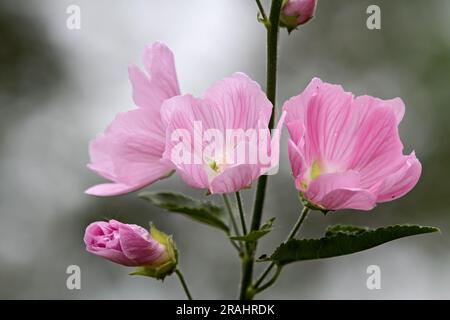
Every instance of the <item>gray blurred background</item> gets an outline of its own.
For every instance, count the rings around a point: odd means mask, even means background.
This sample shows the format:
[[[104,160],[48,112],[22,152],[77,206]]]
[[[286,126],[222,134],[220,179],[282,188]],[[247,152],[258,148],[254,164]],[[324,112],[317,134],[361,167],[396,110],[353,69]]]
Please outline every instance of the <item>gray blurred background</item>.
[[[137,199],[135,194],[108,199],[93,198],[82,193],[86,188],[103,180],[87,169],[89,140],[105,129],[117,112],[134,108],[126,69],[129,62],[141,65],[140,56],[145,45],[156,40],[164,41],[174,51],[181,91],[199,95],[214,82],[237,71],[245,72],[264,86],[265,80],[265,30],[256,20],[256,6],[253,0],[135,1],[79,0],[2,1],[0,5],[0,284],[0,298],[13,299],[92,299],[164,299],[185,298],[176,277],[169,278],[163,283],[149,279],[127,276],[127,270],[85,252],[82,238],[85,226],[94,220],[112,218],[145,225],[152,219],[160,229],[173,234],[181,252],[181,267],[195,297],[208,299],[235,298],[240,277],[240,266],[234,251],[221,233],[177,215],[168,214]],[[415,223],[440,227],[443,233],[402,239],[362,253],[338,258],[289,265],[276,285],[258,298],[307,299],[450,299],[450,193],[448,189],[450,152],[450,1],[319,0],[316,19],[288,37],[286,30],[281,31],[279,67],[279,103],[301,91],[313,76],[342,85],[356,94],[368,94],[384,98],[402,97],[408,107],[400,129],[407,153],[414,148],[425,169],[415,190],[399,200],[381,205],[369,213],[353,211],[333,213],[325,217],[318,213],[311,214],[302,231],[305,237],[320,237],[328,224],[343,223],[372,226],[401,223]],[[284,237],[297,217],[300,208],[284,147],[280,173],[270,178],[264,220],[276,215],[276,230],[262,241],[259,253],[270,253]],[[201,197],[203,192],[188,189],[179,178],[173,176],[150,187],[154,190],[174,190]],[[366,9],[371,3],[381,6],[382,30],[368,30]],[[67,290],[66,285],[66,267],[73,264],[81,267],[81,290]],[[71,3],[81,7],[81,30],[66,29],[66,9]],[[381,267],[381,290],[368,290],[366,268],[373,263]],[[253,191],[244,192],[247,208],[251,207]]]

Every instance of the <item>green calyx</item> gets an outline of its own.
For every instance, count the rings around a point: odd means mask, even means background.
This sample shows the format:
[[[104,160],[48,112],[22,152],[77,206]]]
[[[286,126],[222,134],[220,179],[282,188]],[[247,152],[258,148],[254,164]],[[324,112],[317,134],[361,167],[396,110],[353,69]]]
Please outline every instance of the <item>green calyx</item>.
[[[305,196],[303,192],[300,192],[298,193],[300,200],[304,206],[312,210],[315,210],[320,211],[325,215],[331,210],[329,210],[317,204],[315,204],[308,200]]]
[[[141,266],[136,268],[135,271],[130,273],[130,275],[136,275],[145,276],[162,280],[167,276],[171,275],[176,269],[178,261],[178,252],[175,244],[172,237],[159,230],[151,223],[150,229],[150,233],[153,239],[158,242],[165,247],[164,253],[153,263],[149,265]]]

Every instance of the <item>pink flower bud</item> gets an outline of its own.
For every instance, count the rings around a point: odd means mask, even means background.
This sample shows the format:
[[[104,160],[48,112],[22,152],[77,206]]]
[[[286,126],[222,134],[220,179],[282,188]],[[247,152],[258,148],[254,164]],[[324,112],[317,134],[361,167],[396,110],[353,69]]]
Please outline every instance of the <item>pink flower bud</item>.
[[[317,4],[317,0],[287,0],[283,6],[281,16],[281,25],[287,28],[289,32],[296,28],[299,25],[305,24],[307,22],[314,16]]]
[[[151,233],[139,226],[132,224],[125,224],[115,220],[111,220],[108,222],[98,221],[90,224],[86,229],[84,239],[87,251],[122,265],[132,267],[140,267],[133,274],[145,275],[158,278],[162,278],[171,273],[175,269],[177,262],[177,255],[176,250],[171,238],[158,230],[152,226]]]

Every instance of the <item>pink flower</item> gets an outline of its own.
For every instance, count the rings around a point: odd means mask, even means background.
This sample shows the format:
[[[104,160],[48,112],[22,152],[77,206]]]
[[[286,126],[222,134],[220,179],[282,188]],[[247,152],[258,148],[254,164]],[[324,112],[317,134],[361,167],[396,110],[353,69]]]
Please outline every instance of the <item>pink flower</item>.
[[[177,96],[164,102],[163,107],[163,118],[167,125],[165,159],[172,162],[176,169],[186,183],[195,188],[207,189],[212,193],[223,193],[234,192],[251,185],[253,181],[266,172],[277,166],[279,155],[278,151],[279,133],[283,120],[279,120],[278,129],[271,140],[268,125],[272,110],[272,105],[258,84],[242,73],[236,73],[230,77],[222,80],[206,91],[202,99],[195,98],[190,95]]]
[[[145,48],[143,55],[143,62],[148,75],[141,71],[134,65],[129,66],[129,75],[133,89],[133,98],[135,103],[139,108],[118,115],[105,132],[90,143],[90,152],[91,162],[88,167],[103,177],[113,182],[90,187],[85,193],[98,196],[111,196],[129,193],[152,183],[168,175],[173,169],[171,164],[162,160],[165,143],[165,128],[161,119],[160,109],[163,101],[180,93],[175,68],[173,55],[168,47],[161,43],[154,43]]]
[[[316,77],[301,94],[292,98],[284,104],[283,109],[287,112],[286,123],[290,136],[288,151],[296,186],[303,198],[311,204],[325,210],[352,209],[371,210],[377,203],[391,201],[404,195],[416,185],[421,173],[421,165],[413,152],[409,155],[403,155],[403,146],[398,133],[398,126],[404,114],[404,104],[401,99],[383,100],[369,96],[354,97],[351,93],[345,92],[341,86],[324,83]]]
[[[282,9],[281,20],[282,24],[288,28],[289,31],[300,25],[304,24],[310,20],[314,16],[317,4],[317,0],[288,0],[284,5]]]
[[[141,266],[148,264],[152,264],[162,257],[165,251],[165,247],[153,239],[148,232],[148,231],[141,227],[133,224],[125,224],[115,220],[110,220],[109,222],[99,221],[91,223],[86,229],[84,237],[84,242],[86,245],[86,250],[96,255],[128,267]]]
[[[132,224],[125,224],[115,220],[111,220],[108,222],[98,221],[90,224],[86,229],[84,239],[87,251],[96,255],[125,266],[134,267],[141,267],[133,274],[138,274],[160,278],[172,272],[176,266],[177,262],[176,250],[170,237],[159,231],[155,227],[151,226],[151,234],[142,227]]]

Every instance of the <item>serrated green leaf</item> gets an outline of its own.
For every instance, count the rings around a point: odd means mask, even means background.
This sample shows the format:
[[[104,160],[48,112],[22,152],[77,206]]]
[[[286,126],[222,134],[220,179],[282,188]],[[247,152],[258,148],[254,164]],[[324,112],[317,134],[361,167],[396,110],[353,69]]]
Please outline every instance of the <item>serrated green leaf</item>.
[[[138,196],[143,199],[148,201],[154,205],[172,212],[182,214],[196,221],[221,229],[227,233],[229,232],[229,228],[222,218],[224,213],[223,208],[215,205],[208,201],[199,201],[178,193],[164,192],[141,192]]]
[[[273,230],[272,227],[275,218],[272,218],[263,225],[261,227],[259,230],[254,230],[243,236],[233,236],[229,238],[232,240],[234,240],[248,242],[254,242]]]
[[[327,228],[325,236],[328,237],[341,233],[351,235],[356,235],[365,232],[369,230],[367,227],[363,227],[350,225],[332,225],[334,226],[330,226]]]
[[[360,227],[348,226],[336,226],[328,228],[326,236],[320,239],[305,239],[301,240],[293,239],[278,247],[274,253],[266,260],[270,260],[280,265],[284,265],[293,262],[298,261],[327,258],[345,255],[354,253],[369,249],[393,240],[414,235],[437,232],[440,230],[438,228],[414,225],[396,225],[374,229],[364,229]]]

